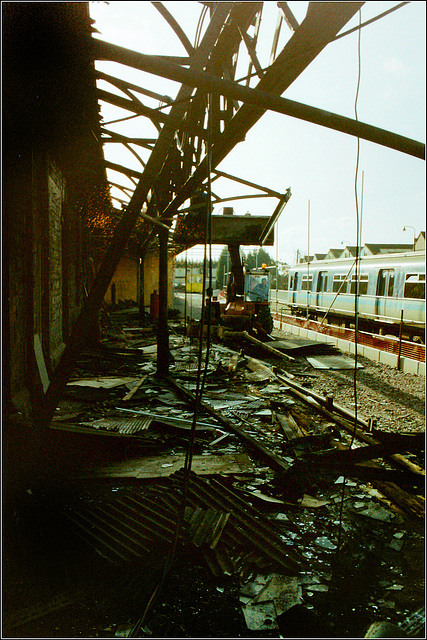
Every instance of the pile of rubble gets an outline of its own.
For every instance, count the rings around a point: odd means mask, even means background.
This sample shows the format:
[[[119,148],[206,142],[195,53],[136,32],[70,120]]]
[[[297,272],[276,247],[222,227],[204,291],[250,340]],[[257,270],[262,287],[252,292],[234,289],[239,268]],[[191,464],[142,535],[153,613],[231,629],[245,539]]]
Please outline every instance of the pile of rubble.
[[[156,377],[157,348],[153,326],[132,326],[136,321],[129,315],[129,325],[103,341],[99,347],[81,354],[51,426],[52,432],[79,439],[80,456],[61,462],[64,482],[49,494],[61,529],[121,575],[139,574],[128,602],[134,603],[104,630],[106,636],[202,637],[362,637],[371,623],[386,621],[404,634],[424,638],[424,591],[422,562],[413,565],[413,557],[423,548],[424,472],[419,463],[424,443],[418,434],[385,434],[339,405],[327,394],[320,396],[305,385],[316,373],[280,340],[263,346],[246,334],[229,334],[209,346],[187,337],[180,322],[172,323],[169,341],[171,356],[168,379]],[[204,577],[205,601],[198,614],[199,626],[194,622],[195,583],[187,584],[191,564]],[[160,604],[145,608],[153,590]],[[227,599],[227,615],[217,616]],[[180,576],[182,587],[169,589]],[[157,566],[149,579],[147,566]]]

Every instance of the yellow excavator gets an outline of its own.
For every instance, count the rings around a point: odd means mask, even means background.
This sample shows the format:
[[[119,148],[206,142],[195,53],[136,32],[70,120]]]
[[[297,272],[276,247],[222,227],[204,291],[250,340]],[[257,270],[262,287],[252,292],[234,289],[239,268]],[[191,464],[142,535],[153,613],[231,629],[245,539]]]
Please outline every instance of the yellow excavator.
[[[273,328],[273,320],[270,310],[269,294],[270,290],[270,274],[265,263],[259,268],[250,270],[245,267],[243,254],[239,245],[228,245],[231,264],[226,291],[226,304],[215,303],[215,315],[221,325],[236,331],[247,331],[251,334],[256,334],[258,339],[265,341],[270,339],[269,335]]]

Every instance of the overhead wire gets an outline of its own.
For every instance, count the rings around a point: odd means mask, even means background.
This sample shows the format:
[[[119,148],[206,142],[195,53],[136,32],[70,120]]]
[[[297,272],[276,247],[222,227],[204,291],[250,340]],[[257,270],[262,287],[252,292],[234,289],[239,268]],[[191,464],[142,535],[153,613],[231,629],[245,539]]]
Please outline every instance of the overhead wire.
[[[355,271],[354,317],[355,321],[355,354],[353,376],[354,416],[354,428],[352,432],[349,448],[351,449],[354,442],[357,426],[357,422],[358,418],[357,414],[358,400],[357,378],[358,356],[358,332],[359,310],[359,255],[360,233],[360,221],[359,210],[358,187],[359,166],[360,158],[360,138],[357,136],[356,151],[356,158],[354,180],[355,213],[356,217],[356,248],[354,265]],[[357,59],[358,71],[354,104],[355,121],[358,121],[358,115],[357,108],[360,88],[361,74],[361,30],[360,27],[358,31],[357,54]],[[339,554],[343,527],[343,509],[346,480],[346,473],[344,473],[341,494],[337,550]],[[359,26],[361,23],[361,9],[359,9]]]
[[[385,11],[371,19],[363,23],[359,23],[359,25],[341,34],[337,35],[334,39],[335,41],[352,33],[357,30],[361,31],[360,30],[366,26],[378,20],[410,3],[409,1],[405,1],[407,2],[402,2],[395,6]]]
[[[210,174],[212,165],[211,132],[212,107],[210,93],[208,95],[207,101],[208,121],[207,158],[209,168],[208,177],[208,190],[206,204],[205,223],[205,235],[202,292],[203,298],[201,310],[198,362],[196,390],[193,411],[192,424],[187,444],[180,505],[178,509],[177,520],[172,541],[163,568],[160,579],[149,599],[143,613],[129,632],[128,637],[135,637],[142,627],[149,612],[158,598],[161,592],[168,573],[171,568],[176,553],[176,549],[184,518],[187,499],[188,481],[191,469],[197,422],[201,399],[205,383],[209,361],[210,331],[210,295],[208,299],[208,316],[206,353],[204,366],[202,366],[203,358],[203,333],[205,309],[204,294],[206,288],[207,270],[209,274],[209,289],[211,289],[212,281],[212,262],[211,229],[212,200]]]

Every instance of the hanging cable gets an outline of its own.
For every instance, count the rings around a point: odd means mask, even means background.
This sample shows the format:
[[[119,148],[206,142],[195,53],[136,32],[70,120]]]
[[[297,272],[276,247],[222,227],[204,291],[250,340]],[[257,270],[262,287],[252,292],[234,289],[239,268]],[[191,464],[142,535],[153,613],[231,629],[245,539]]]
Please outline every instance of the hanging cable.
[[[202,302],[200,326],[200,333],[196,390],[193,412],[193,420],[187,445],[180,505],[178,510],[177,521],[173,537],[159,582],[152,593],[143,613],[129,633],[127,637],[135,637],[143,625],[149,612],[153,607],[161,592],[168,573],[171,568],[173,562],[185,512],[189,474],[190,474],[194,446],[195,434],[202,393],[204,387],[209,359],[210,333],[210,295],[208,299],[208,308],[207,343],[204,370],[202,376],[203,346],[203,331],[205,310],[204,295],[206,288],[207,265],[209,272],[209,290],[212,286],[212,268],[211,225],[212,199],[210,178],[212,161],[211,144],[211,97],[209,93],[208,98],[208,124],[207,157],[209,170],[208,175],[208,191],[206,203],[205,226],[205,241],[203,269]]]
[[[323,324],[329,313],[335,302],[335,301],[346,283],[347,283],[349,277],[352,270],[355,265],[355,260],[351,265],[351,267],[342,281],[340,286],[335,295],[321,321],[319,326],[322,327]]]
[[[360,235],[359,212],[359,205],[357,189],[359,169],[360,151],[360,138],[357,137],[355,173],[354,182],[355,209],[356,217],[356,252],[354,265],[355,269],[355,298],[354,307],[355,329],[355,361],[353,375],[354,408],[354,426],[349,447],[351,449],[353,444],[357,427],[357,388],[358,324],[359,284],[359,251]],[[354,106],[355,116],[355,120],[358,121],[357,107],[360,87],[361,71],[361,29],[359,28],[358,33],[357,55],[358,67],[358,73]],[[339,553],[342,534],[342,523],[346,476],[344,472],[341,496],[339,522],[338,541],[337,548]],[[361,9],[359,9],[359,27],[361,24]]]
[[[211,295],[208,295],[206,334],[206,348],[205,361],[202,375],[203,347],[203,339],[206,310],[205,293],[208,289],[211,294],[212,286],[212,258],[211,235],[211,219],[212,209],[211,176],[212,157],[211,144],[212,114],[212,99],[210,94],[207,94],[207,101],[208,123],[207,130],[207,153],[208,175],[205,218],[204,241],[203,281],[202,288],[202,300],[200,326],[198,368],[197,376],[195,400],[192,429],[190,435],[185,464],[185,471],[184,476],[187,477],[191,469],[191,465],[195,431],[198,413],[206,379],[209,361],[211,312]],[[207,280],[209,284],[207,288]]]
[[[359,280],[360,258],[359,253],[361,240],[360,233],[360,219],[359,210],[358,187],[360,152],[360,138],[357,136],[356,166],[354,184],[355,209],[356,213],[356,244],[355,267],[355,302],[354,306],[355,322],[355,363],[353,380],[354,392],[355,418],[354,430],[350,445],[350,449],[354,441],[357,424],[357,375],[358,353],[358,333],[359,311]],[[358,35],[358,72],[357,87],[354,105],[355,119],[358,123],[358,116],[357,107],[360,88],[361,70],[361,31],[359,28]],[[361,23],[361,10],[359,10],[359,27]]]

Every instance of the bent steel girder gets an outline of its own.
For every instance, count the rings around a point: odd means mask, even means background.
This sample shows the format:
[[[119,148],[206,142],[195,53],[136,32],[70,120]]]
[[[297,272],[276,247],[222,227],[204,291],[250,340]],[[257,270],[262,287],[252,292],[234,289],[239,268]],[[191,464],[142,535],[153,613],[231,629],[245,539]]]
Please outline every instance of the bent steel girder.
[[[238,105],[232,101],[221,110],[220,101],[222,99],[220,94],[210,95],[210,110],[208,115],[207,93],[196,85],[196,91],[192,99],[192,103],[186,116],[186,120],[200,129],[204,134],[192,136],[184,134],[181,140],[181,146],[183,154],[183,182],[188,179],[195,166],[199,165],[203,149],[206,153],[206,144],[209,144],[208,138],[221,130],[221,121],[230,120]],[[241,33],[247,30],[254,21],[262,8],[262,2],[234,2],[227,20],[212,51],[206,66],[206,71],[221,79],[224,74],[229,80],[233,80],[235,71],[232,58],[237,55],[242,38]],[[209,117],[209,132],[205,127],[205,119]]]
[[[176,65],[162,61],[158,57],[135,53],[123,48],[103,43],[97,46],[99,56],[103,59],[116,60],[142,70],[191,85],[201,87],[207,92],[220,94],[240,100],[246,104],[242,106],[257,108],[258,112],[253,124],[268,110],[274,111],[329,128],[382,145],[421,159],[425,158],[425,147],[424,143],[394,133],[356,120],[284,98],[270,91],[265,91],[258,88],[252,89],[217,77],[212,74],[192,72]],[[239,139],[229,149],[224,156],[232,149]],[[252,127],[243,127],[247,131]],[[243,133],[240,139],[244,139]]]
[[[157,2],[153,1],[151,4],[154,6],[165,19],[172,28],[180,40],[187,52],[190,57],[194,54],[194,48],[191,44],[185,33],[182,29],[178,23],[166,8],[162,2]]]
[[[236,87],[241,92],[263,92],[273,98],[285,100],[279,97],[317,56],[364,3],[360,2],[351,2],[347,3],[310,3],[306,17],[285,46],[280,54],[268,69],[257,85],[255,90],[245,87]],[[228,124],[222,134],[216,137],[212,146],[212,155],[208,162],[206,157],[186,183],[178,197],[164,210],[164,215],[168,215],[170,211],[176,210],[187,198],[189,193],[193,192],[196,185],[201,184],[208,174],[209,167],[215,168],[228,154],[238,142],[244,139],[245,135],[267,110],[261,106],[255,106],[256,96],[252,104],[244,103]],[[321,24],[323,29],[318,29]]]
[[[242,31],[247,30],[256,20],[262,8],[263,2],[234,2],[229,4],[229,15],[206,61],[205,69],[212,69],[220,78],[222,74],[229,79],[234,77],[233,58],[237,55],[242,37]],[[178,146],[182,153],[182,170],[181,185],[187,179],[206,151],[208,133],[204,125],[206,118],[207,106],[206,91],[197,89],[191,98],[185,118],[179,127]],[[149,118],[158,129],[161,123],[168,122],[173,125],[177,124],[170,121],[172,117],[161,113],[156,109],[149,109],[129,91],[138,91],[143,95],[154,95],[148,90],[99,72],[98,77],[123,91],[128,98],[121,97],[107,91],[98,89],[98,98],[115,106]],[[227,100],[217,95],[212,99],[211,124],[212,130],[219,133],[221,121],[229,120],[238,107],[238,102],[231,100]],[[102,53],[94,57],[128,64],[127,60],[114,56],[110,57]],[[157,94],[156,97],[163,100],[167,107],[171,99]],[[172,59],[162,56],[157,58],[170,65]],[[221,110],[219,106],[220,99],[225,100],[225,107]],[[154,3],[163,15],[167,10],[160,10],[161,3]],[[169,16],[168,22],[173,26],[174,20]],[[100,44],[95,40],[95,47],[99,48]],[[188,38],[186,47],[189,52]],[[157,181],[161,182],[162,176]]]
[[[241,40],[242,29],[252,24],[262,3],[232,3],[241,6],[248,13],[231,12],[210,57],[207,71],[195,72],[168,61],[163,57],[148,56],[96,41],[98,58],[113,60],[158,75],[198,87],[186,116],[185,126],[196,125],[199,130],[179,133],[181,142],[185,141],[182,182],[187,181],[185,188],[170,205],[169,212],[177,209],[206,178],[207,173],[200,161],[207,135],[204,125],[206,106],[205,92],[210,92],[212,103],[212,135],[215,140],[214,153],[219,154],[216,164],[223,159],[265,111],[269,109],[365,139],[423,159],[426,147],[421,143],[361,122],[280,97],[280,93],[293,81],[327,43],[335,39],[338,31],[363,3],[311,3],[306,18],[299,27],[295,20],[291,25],[296,31],[282,53],[270,67],[254,90],[227,79],[233,76],[234,71],[227,62]],[[230,124],[238,100],[245,102],[225,132],[220,132],[220,110],[218,106],[220,97],[225,95],[227,112],[222,119]],[[282,84],[274,88],[274,69],[278,69],[277,77]],[[164,116],[150,112],[154,119],[167,121]],[[194,166],[199,168],[189,177]],[[304,48],[310,52],[304,58]],[[321,33],[317,33],[320,23],[322,27]],[[295,60],[299,56],[299,69]],[[260,107],[261,111],[257,112],[253,107]],[[234,134],[235,140],[227,143]],[[333,21],[338,19],[338,29]],[[213,68],[217,74],[208,73]],[[285,3],[280,3],[282,11]],[[237,133],[239,125],[242,130]],[[237,30],[241,34],[236,37]]]

